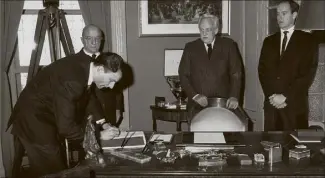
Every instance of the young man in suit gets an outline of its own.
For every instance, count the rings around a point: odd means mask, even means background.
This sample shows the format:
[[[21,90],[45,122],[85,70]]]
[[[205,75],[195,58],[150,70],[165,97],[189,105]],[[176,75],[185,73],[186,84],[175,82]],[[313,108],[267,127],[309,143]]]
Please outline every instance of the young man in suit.
[[[99,56],[96,62],[91,62],[91,54],[101,41],[101,36],[97,33],[91,33],[84,37],[85,48],[78,53],[61,59],[54,62],[44,68],[28,83],[21,93],[16,103],[8,123],[8,127],[12,126],[11,132],[19,142],[21,142],[27,153],[31,167],[35,176],[39,176],[54,173],[63,170],[66,166],[61,154],[60,145],[60,140],[66,138],[72,140],[82,140],[84,136],[84,127],[83,123],[85,118],[89,113],[94,115],[97,119],[104,118],[96,100],[89,102],[89,89],[92,82],[98,88],[112,87],[115,82],[119,81],[122,75],[121,70],[116,71],[115,73],[110,71],[108,57],[104,56]],[[104,122],[102,126],[104,130],[100,133],[103,139],[110,139],[119,134],[119,130],[109,124]]]
[[[294,29],[294,25],[298,14],[299,6],[294,0],[284,0],[279,3],[277,7],[277,21],[281,31],[265,38],[262,48],[258,67],[259,79],[265,96],[264,107],[264,131],[304,129],[308,128],[308,90],[313,81],[314,76],[317,68],[316,47],[315,43],[310,33],[309,33]]]
[[[179,74],[181,85],[184,89],[188,97],[188,101],[189,119],[191,119],[201,110],[208,105],[208,97],[219,97],[227,99],[227,107],[231,109],[237,109],[240,94],[242,75],[241,57],[237,47],[237,43],[229,38],[217,35],[219,28],[219,21],[218,17],[211,15],[204,15],[199,20],[198,26],[200,31],[200,39],[187,43],[184,50],[179,67]]]

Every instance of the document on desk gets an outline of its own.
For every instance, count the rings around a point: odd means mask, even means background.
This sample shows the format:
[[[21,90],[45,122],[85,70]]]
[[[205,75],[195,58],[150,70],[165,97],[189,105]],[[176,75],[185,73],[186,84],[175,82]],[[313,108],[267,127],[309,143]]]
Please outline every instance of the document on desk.
[[[146,139],[143,131],[121,131],[120,135],[110,140],[101,140],[100,139],[102,148],[105,152],[105,150],[120,148],[124,147],[122,148],[143,148],[146,144]]]
[[[224,136],[222,132],[195,132],[194,135],[194,143],[214,143],[225,144],[226,142]]]
[[[155,134],[151,137],[150,142],[158,141],[158,140],[168,143],[170,143],[172,139],[173,135],[171,134]]]

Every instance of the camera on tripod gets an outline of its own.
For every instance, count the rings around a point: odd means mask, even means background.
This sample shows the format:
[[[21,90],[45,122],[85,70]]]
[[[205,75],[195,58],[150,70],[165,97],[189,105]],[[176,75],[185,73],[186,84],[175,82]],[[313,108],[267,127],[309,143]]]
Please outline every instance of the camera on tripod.
[[[59,5],[59,0],[43,0],[43,6],[46,7],[53,6],[58,7]]]
[[[36,25],[34,40],[37,45],[37,47],[32,51],[30,65],[28,70],[28,74],[27,81],[28,82],[37,74],[40,69],[40,60],[44,43],[46,33],[47,33],[50,50],[51,62],[55,61],[61,57],[61,44],[65,54],[67,56],[75,53],[74,50],[71,37],[69,31],[65,16],[65,12],[59,9],[59,0],[43,0],[44,9],[39,10]]]

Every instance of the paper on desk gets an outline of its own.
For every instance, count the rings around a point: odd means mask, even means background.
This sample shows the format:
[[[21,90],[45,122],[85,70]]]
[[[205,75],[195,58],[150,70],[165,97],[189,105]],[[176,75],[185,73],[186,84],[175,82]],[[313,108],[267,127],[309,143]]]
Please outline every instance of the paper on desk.
[[[119,136],[112,138],[115,139],[121,139],[121,138],[123,139],[127,137],[127,138],[132,137],[130,138],[137,137],[145,137],[144,132],[142,131],[121,131],[119,135]]]
[[[217,146],[211,146],[207,147],[201,146],[203,147],[197,146],[187,146],[186,145],[185,150],[190,152],[193,153],[197,153],[206,152],[212,150],[234,150],[234,146],[221,146],[223,147]]]
[[[170,134],[154,134],[150,140],[150,142],[153,142],[157,140],[162,140],[164,142],[171,142],[172,136],[174,135]]]
[[[124,148],[142,148],[145,146],[146,142],[145,136],[143,131],[121,131],[120,135],[110,140],[101,140],[102,149],[105,150],[119,148],[121,148],[124,142]]]
[[[194,143],[226,143],[224,136],[222,132],[221,133],[219,132],[215,133],[217,132],[195,132],[194,135]]]

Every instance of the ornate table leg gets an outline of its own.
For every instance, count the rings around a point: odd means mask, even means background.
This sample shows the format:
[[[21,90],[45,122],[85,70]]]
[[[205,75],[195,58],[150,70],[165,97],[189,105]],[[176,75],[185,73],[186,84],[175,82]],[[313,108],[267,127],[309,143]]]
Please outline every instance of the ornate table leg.
[[[177,131],[181,131],[181,122],[179,121],[176,122],[177,128],[176,129]]]
[[[153,122],[153,131],[157,131],[157,126],[156,119],[153,115],[153,120],[152,118]]]
[[[188,128],[188,132],[190,132],[190,128],[191,124],[189,120],[187,122]]]

